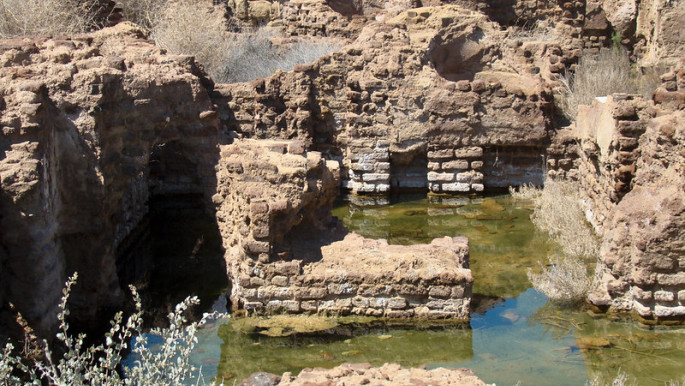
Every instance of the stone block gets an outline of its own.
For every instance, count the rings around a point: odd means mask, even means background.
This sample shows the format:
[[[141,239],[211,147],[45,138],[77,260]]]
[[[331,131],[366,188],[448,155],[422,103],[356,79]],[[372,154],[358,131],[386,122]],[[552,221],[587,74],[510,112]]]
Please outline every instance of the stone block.
[[[301,155],[305,153],[305,145],[304,141],[296,140],[295,140],[288,143],[287,152],[291,154]]]
[[[359,162],[355,163],[350,164],[350,170],[355,171],[363,171],[361,172],[368,171],[374,171],[375,167],[375,163],[371,162]]]
[[[429,160],[429,161],[440,160],[445,160],[453,158],[453,150],[449,149],[442,149],[440,150],[428,151],[427,156]]]
[[[269,209],[268,204],[266,201],[254,201],[250,203],[250,212],[252,216],[258,216],[258,215],[267,213]]]
[[[260,302],[245,302],[243,305],[244,309],[248,311],[258,311],[264,308],[263,304]]]
[[[369,307],[369,299],[364,297],[360,297],[358,296],[354,298],[352,298],[351,303],[354,307],[367,308]]]
[[[241,290],[241,294],[242,296],[247,299],[254,299],[258,298],[258,290],[255,288],[249,288]]]
[[[451,291],[450,297],[453,298],[463,298],[464,296],[464,288],[460,287],[453,287]]]
[[[377,184],[375,188],[376,192],[381,193],[386,193],[390,191],[390,184],[379,183],[381,184]]]
[[[414,310],[389,310],[385,312],[385,316],[389,318],[401,319],[405,319],[412,318],[414,315]]]
[[[282,308],[287,312],[296,313],[300,311],[300,302],[292,300],[286,300],[282,301]]]
[[[325,298],[328,294],[327,288],[317,287],[310,287],[302,288],[298,287],[293,290],[294,297],[297,299],[320,299]]]
[[[676,274],[657,274],[657,281],[660,285],[665,286],[676,286],[685,285],[685,272],[680,272]]]
[[[454,181],[455,177],[455,173],[447,173],[429,172],[427,175],[427,180],[430,182],[447,182]]]
[[[654,294],[654,299],[659,302],[672,302],[675,298],[675,296],[673,292],[667,291],[662,291],[664,290],[660,291],[655,291]]]
[[[426,305],[429,309],[438,309],[442,310],[445,306],[446,303],[445,300],[439,300],[435,299],[427,302]]]
[[[364,173],[362,176],[362,180],[366,182],[377,182],[388,181],[390,177],[390,174],[386,173]]]
[[[458,173],[456,177],[457,182],[470,183],[472,182],[473,178],[473,173],[469,172],[464,172],[462,173]]]
[[[481,147],[473,146],[471,147],[465,147],[457,149],[456,149],[454,153],[456,158],[481,158],[483,155],[483,150]]]
[[[656,305],[654,312],[655,316],[660,317],[678,317],[685,316],[685,306],[669,307],[658,305]]]
[[[301,270],[300,263],[296,261],[291,261],[289,262],[278,262],[274,264],[274,271],[282,275],[288,276],[292,276],[299,275]]]
[[[451,296],[452,291],[450,288],[442,286],[437,286],[439,287],[432,287],[429,292],[429,296],[439,298],[447,298]]]
[[[640,301],[645,302],[650,301],[653,299],[653,295],[652,291],[646,291],[634,285],[631,289],[633,294],[633,298]]]
[[[300,307],[302,311],[309,312],[316,312],[318,309],[316,300],[306,300],[308,301],[303,301],[300,303]]]
[[[339,284],[335,283],[333,284],[329,284],[328,287],[328,293],[332,295],[348,295],[353,294],[357,291],[355,287],[351,285],[346,283],[343,283]]]
[[[404,298],[390,298],[392,299],[388,299],[387,304],[388,308],[393,309],[403,309],[407,307],[407,300]]]
[[[457,182],[453,183],[446,183],[441,185],[442,190],[446,192],[469,192],[470,190],[470,185],[466,183],[462,183]]]
[[[441,163],[439,162],[428,162],[427,166],[428,170],[435,171],[439,171],[441,168]]]
[[[256,254],[259,253],[268,253],[270,250],[270,243],[264,241],[246,240],[243,245],[243,249],[248,253]]]
[[[678,301],[679,301],[681,305],[685,305],[685,290],[682,290],[678,292]]]
[[[289,281],[288,277],[279,275],[275,276],[271,279],[271,283],[276,286],[280,287],[284,287],[288,285]]]
[[[375,170],[381,172],[389,172],[391,168],[391,164],[388,162],[377,162],[375,165]]]
[[[467,170],[469,167],[469,162],[466,160],[451,160],[453,161],[443,162],[442,165],[442,169],[445,170]]]
[[[477,184],[472,184],[471,187],[474,192],[483,192],[484,190],[484,185],[479,183]]]
[[[483,161],[472,161],[471,164],[471,168],[475,170],[481,169],[483,166]]]
[[[639,315],[643,317],[647,317],[651,316],[652,312],[651,308],[643,305],[639,301],[635,300],[633,302],[633,308]]]

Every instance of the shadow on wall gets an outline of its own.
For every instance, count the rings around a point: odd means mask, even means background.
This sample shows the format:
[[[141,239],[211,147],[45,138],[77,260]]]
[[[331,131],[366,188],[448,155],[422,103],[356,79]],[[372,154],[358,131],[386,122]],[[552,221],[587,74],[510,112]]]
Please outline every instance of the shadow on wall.
[[[439,75],[448,80],[453,81],[467,80],[472,81],[476,73],[483,71],[486,67],[488,62],[492,60],[493,56],[497,54],[497,50],[486,42],[484,30],[474,26],[470,31],[438,36],[431,42],[429,56],[431,62]]]

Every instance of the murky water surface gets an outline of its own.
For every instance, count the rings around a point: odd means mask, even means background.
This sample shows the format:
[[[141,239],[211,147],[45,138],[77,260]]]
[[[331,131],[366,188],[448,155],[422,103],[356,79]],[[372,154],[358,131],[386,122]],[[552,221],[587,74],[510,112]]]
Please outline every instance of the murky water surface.
[[[520,381],[522,385],[581,385],[596,375],[607,381],[615,376],[620,368],[639,384],[662,384],[671,380],[680,380],[685,372],[685,330],[649,330],[638,327],[635,323],[595,319],[579,308],[560,308],[548,304],[546,298],[532,289],[526,278],[526,270],[541,261],[554,247],[544,235],[536,233],[529,219],[530,209],[525,203],[514,202],[507,196],[480,198],[427,198],[423,196],[401,196],[389,202],[341,202],[333,212],[348,228],[369,237],[387,239],[391,243],[406,244],[428,242],[438,236],[466,236],[470,239],[471,263],[475,282],[474,289],[478,306],[471,320],[471,328],[398,329],[381,326],[367,326],[353,330],[344,326],[325,334],[296,334],[286,337],[268,337],[256,332],[248,334],[234,322],[212,324],[202,331],[195,359],[196,365],[202,365],[206,378],[216,377],[228,380],[240,380],[257,371],[298,373],[304,367],[332,367],[345,362],[369,362],[376,365],[394,361],[405,366],[450,367],[472,368],[484,381],[507,385]]]

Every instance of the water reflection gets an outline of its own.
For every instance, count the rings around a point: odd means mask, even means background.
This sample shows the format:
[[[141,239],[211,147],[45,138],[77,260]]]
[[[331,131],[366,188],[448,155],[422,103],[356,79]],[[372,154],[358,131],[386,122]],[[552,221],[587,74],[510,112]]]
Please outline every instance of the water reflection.
[[[441,366],[471,368],[486,382],[507,385],[520,381],[522,385],[581,385],[598,375],[603,385],[611,382],[619,368],[638,384],[662,384],[670,380],[680,380],[685,372],[685,330],[649,330],[638,327],[635,323],[593,318],[579,307],[561,308],[549,304],[544,296],[531,289],[525,271],[544,258],[553,247],[545,235],[536,233],[529,219],[530,209],[526,204],[515,203],[507,196],[488,197],[481,199],[411,196],[393,199],[389,206],[362,206],[353,202],[341,202],[333,211],[347,227],[368,237],[385,238],[392,243],[406,244],[424,242],[447,235],[470,237],[471,265],[475,281],[474,310],[470,329],[411,330],[386,328],[358,330],[354,333],[271,338],[256,334],[244,334],[229,324],[213,325],[200,333],[199,352],[194,358],[196,366],[203,365],[206,379],[216,376],[234,383],[257,371],[280,373],[287,371],[296,373],[305,367],[332,367],[344,362],[368,362],[377,365],[392,361],[407,366],[427,365],[428,369]]]

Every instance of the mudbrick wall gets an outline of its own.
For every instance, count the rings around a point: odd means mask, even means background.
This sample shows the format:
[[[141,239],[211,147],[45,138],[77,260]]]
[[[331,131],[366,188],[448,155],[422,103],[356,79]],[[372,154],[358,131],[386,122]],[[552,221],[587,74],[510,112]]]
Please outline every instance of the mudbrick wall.
[[[218,121],[199,70],[191,57],[167,56],[148,42],[140,29],[130,24],[120,24],[115,27],[72,39],[21,38],[2,42],[0,49],[0,226],[0,244],[3,251],[1,278],[3,298],[12,303],[43,336],[55,326],[56,308],[67,275],[78,270],[80,277],[72,295],[70,307],[73,317],[85,321],[93,320],[108,308],[121,306],[122,293],[117,275],[116,250],[147,212],[147,202],[150,195],[183,192],[211,197],[216,186],[214,167],[217,157]]]

